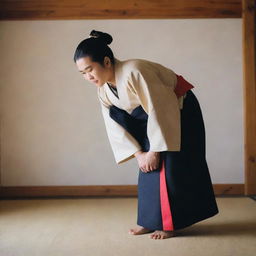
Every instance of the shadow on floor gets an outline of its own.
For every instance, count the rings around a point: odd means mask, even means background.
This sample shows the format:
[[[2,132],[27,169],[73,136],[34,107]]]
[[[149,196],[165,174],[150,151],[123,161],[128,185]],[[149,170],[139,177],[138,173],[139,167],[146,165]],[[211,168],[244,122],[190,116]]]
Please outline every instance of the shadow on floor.
[[[242,235],[251,236],[256,238],[256,220],[254,221],[248,221],[228,223],[214,224],[203,224],[199,225],[195,224],[193,226],[180,230],[177,231],[177,235],[181,237],[186,236],[184,237],[191,236],[223,236],[238,235]]]

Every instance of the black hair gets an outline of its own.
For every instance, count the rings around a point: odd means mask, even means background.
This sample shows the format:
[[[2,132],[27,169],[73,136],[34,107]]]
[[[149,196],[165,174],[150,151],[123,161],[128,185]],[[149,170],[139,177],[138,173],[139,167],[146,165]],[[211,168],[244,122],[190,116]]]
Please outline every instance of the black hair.
[[[104,65],[104,57],[107,57],[106,56],[110,58],[112,64],[114,64],[114,56],[112,51],[108,45],[113,41],[113,40],[112,36],[106,33],[98,31],[92,30],[90,34],[90,37],[80,42],[75,51],[73,59],[75,63],[78,59],[89,56],[90,58],[91,56],[92,61],[100,63],[102,65]]]

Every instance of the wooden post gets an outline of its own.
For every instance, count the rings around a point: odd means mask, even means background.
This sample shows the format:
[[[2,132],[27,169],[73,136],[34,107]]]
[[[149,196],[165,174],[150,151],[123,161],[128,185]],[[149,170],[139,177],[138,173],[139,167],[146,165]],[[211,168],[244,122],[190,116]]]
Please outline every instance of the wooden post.
[[[243,43],[244,73],[244,108],[245,118],[244,122],[245,126],[245,189],[245,195],[251,195],[256,194],[256,67],[255,34],[256,32],[255,25],[256,0],[243,0],[242,5],[243,29]]]

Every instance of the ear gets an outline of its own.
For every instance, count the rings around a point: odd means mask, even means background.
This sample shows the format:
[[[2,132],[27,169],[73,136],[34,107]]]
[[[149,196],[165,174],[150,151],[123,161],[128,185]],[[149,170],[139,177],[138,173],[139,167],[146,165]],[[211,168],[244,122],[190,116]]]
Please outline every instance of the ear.
[[[109,57],[105,56],[104,59],[104,66],[107,67],[111,67],[111,61]]]

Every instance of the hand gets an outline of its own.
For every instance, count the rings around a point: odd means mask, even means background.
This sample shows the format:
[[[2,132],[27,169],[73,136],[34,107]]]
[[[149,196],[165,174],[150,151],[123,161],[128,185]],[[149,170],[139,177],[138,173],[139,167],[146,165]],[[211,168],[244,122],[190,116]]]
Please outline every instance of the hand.
[[[139,168],[140,168],[142,172],[149,172],[154,170],[158,168],[159,167],[160,157],[160,153],[158,152],[151,152],[153,151],[145,152],[139,151],[134,154],[138,162]]]

